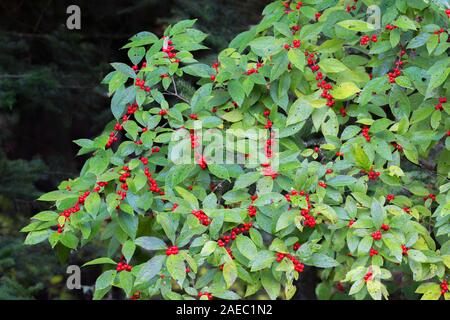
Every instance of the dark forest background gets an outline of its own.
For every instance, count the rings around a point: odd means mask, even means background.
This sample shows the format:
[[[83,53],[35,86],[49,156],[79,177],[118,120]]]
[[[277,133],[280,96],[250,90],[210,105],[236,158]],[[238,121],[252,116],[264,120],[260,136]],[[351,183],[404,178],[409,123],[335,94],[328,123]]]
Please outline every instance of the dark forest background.
[[[109,63],[117,61],[127,62],[126,50],[120,50],[130,36],[142,31],[151,31],[159,36],[167,25],[185,18],[198,18],[197,27],[209,34],[206,44],[212,49],[199,58],[210,61],[236,35],[259,21],[261,12],[269,0],[105,0],[76,1],[56,0],[1,0],[0,5],[0,287],[0,299],[91,299],[91,293],[88,289],[71,291],[65,289],[65,267],[69,264],[79,264],[97,255],[95,245],[85,248],[81,252],[69,257],[69,262],[59,263],[48,246],[26,247],[22,245],[24,236],[18,233],[32,215],[46,208],[34,200],[39,194],[54,190],[61,180],[77,176],[85,158],[76,156],[78,148],[72,141],[77,139],[95,137],[112,118],[107,90],[99,83],[111,69]],[[71,31],[66,28],[66,8],[73,3],[81,7],[82,30]],[[83,285],[92,286],[100,270],[83,271]],[[314,286],[311,282],[310,290],[299,298],[314,298]]]

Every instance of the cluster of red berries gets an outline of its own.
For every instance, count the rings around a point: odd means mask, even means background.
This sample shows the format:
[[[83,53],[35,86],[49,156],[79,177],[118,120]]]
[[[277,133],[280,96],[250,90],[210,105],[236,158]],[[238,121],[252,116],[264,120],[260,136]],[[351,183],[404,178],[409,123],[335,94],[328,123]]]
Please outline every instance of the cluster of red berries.
[[[390,230],[390,226],[386,224],[382,224],[381,228],[383,231],[387,231]]]
[[[132,270],[132,266],[122,261],[118,263],[116,269],[119,272],[124,271],[131,272]]]
[[[322,72],[318,71],[320,70],[320,66],[317,64],[317,60],[315,59],[315,55],[314,53],[310,53],[306,50],[304,54],[307,58],[307,63],[310,67],[312,71],[313,72],[317,72],[316,77],[317,83],[317,87],[323,90],[322,91],[321,97],[327,100],[326,106],[331,107],[335,105],[334,97],[328,92],[333,89],[332,85],[326,81],[324,80],[324,76]]]
[[[172,246],[167,249],[166,250],[166,255],[168,256],[173,255],[177,255],[179,252],[179,248],[176,246]]]
[[[177,54],[175,51],[176,51],[176,49],[173,45],[173,41],[169,39],[167,42],[167,46],[165,46],[162,48],[162,52],[166,53],[167,56],[165,57],[171,60],[171,62],[179,63],[180,61],[179,59],[175,59]],[[166,38],[165,36],[162,38]]]
[[[442,97],[440,98],[439,99],[439,103],[435,106],[435,110],[437,110],[442,111],[443,109],[443,104],[446,103],[447,103],[447,98],[443,97]]]
[[[373,273],[369,271],[369,273],[368,271],[364,277],[364,281],[367,282],[370,280],[371,280]]]
[[[425,201],[429,199],[433,200],[431,201],[436,201],[436,195],[434,194],[430,194],[422,199]]]
[[[328,174],[332,174],[333,172],[333,170],[331,169],[327,169],[325,173],[328,175]]]
[[[345,155],[341,152],[336,152],[335,156],[339,158],[344,156]]]
[[[317,223],[315,218],[308,213],[310,213],[309,209],[302,209],[300,212],[300,213],[305,219],[304,223],[303,224],[305,227],[314,228],[316,224]]]
[[[270,110],[265,110],[263,114],[267,121],[265,127],[265,129],[271,129],[273,125],[272,121],[269,118],[270,114]]]
[[[162,109],[159,111],[159,115],[162,116],[164,116],[168,114],[168,111],[166,109]]]
[[[378,255],[379,252],[376,250],[372,248],[370,250],[370,257],[372,257],[376,255]]]
[[[257,210],[255,206],[251,205],[249,206],[248,207],[248,213],[249,217],[253,218],[254,217],[256,216],[257,212]]]
[[[371,136],[370,138],[369,132],[370,128],[366,126],[364,128],[363,126],[362,132],[362,136],[367,140],[365,141],[370,142],[371,140]]]
[[[266,139],[265,148],[265,154],[268,159],[272,158],[273,156],[273,152],[272,147],[274,143],[275,136],[275,132],[270,132],[270,137],[267,141]]]
[[[301,245],[299,242],[296,242],[293,246],[293,250],[296,251],[298,251],[300,249]]]
[[[130,116],[134,114],[138,109],[138,105],[137,103],[133,103],[133,104],[128,106],[127,109],[127,114],[122,117],[122,124],[118,122],[118,123],[115,124],[114,129],[109,135],[109,138],[106,144],[106,148],[110,148],[114,142],[118,141],[117,134],[117,133],[123,130],[123,124],[128,121]]]
[[[382,234],[380,230],[378,230],[376,231],[371,234],[372,238],[376,241],[378,241],[382,239]]]
[[[231,235],[223,235],[217,242],[218,246],[220,247],[224,247],[232,241],[236,239],[237,235],[243,233],[247,232],[252,228],[253,224],[250,222],[248,223],[244,223],[241,227],[237,227],[233,228],[230,234]],[[231,257],[232,257],[231,250],[229,251],[227,250]]]
[[[97,182],[97,186],[95,188],[94,186],[93,192],[99,192],[101,189],[102,188],[107,186],[108,184],[108,182]]]
[[[299,25],[295,25],[291,27],[292,33],[293,35],[300,30],[300,26]]]
[[[387,24],[385,28],[387,30],[391,31],[398,28],[399,27],[389,24]]]
[[[352,6],[348,5],[346,6],[346,10],[349,14],[352,11],[356,11],[357,8],[356,5],[355,5],[358,1],[359,0],[354,0],[354,1],[355,4],[353,5]]]
[[[146,175],[150,188],[149,190],[155,193],[159,193],[160,195],[164,195],[164,193],[159,187],[155,179],[153,179],[152,174],[147,166],[146,168],[145,166],[144,173]]]
[[[293,40],[292,46],[288,44],[286,44],[284,45],[284,49],[289,50],[291,47],[296,48],[300,48],[301,44],[301,41],[296,39],[297,40]]]
[[[131,175],[130,170],[128,166],[123,166],[122,169],[122,171],[124,171],[119,178],[119,181],[123,183],[125,183],[128,177],[129,178]]]
[[[439,44],[441,40],[439,36],[446,31],[442,28],[438,29],[440,30],[434,31],[434,34],[438,36],[438,42]]]
[[[288,14],[295,11],[290,8],[290,6],[292,1],[283,1],[282,4],[285,8],[285,14]],[[303,4],[301,1],[297,3],[295,7],[298,10],[300,10]]]
[[[278,252],[276,254],[276,260],[279,264],[284,258],[287,258],[293,262],[294,266],[294,270],[300,273],[304,271],[304,265],[300,262],[293,256],[291,254],[287,254]]]
[[[205,170],[207,168],[207,164],[206,159],[205,157],[198,153],[196,153],[195,156],[195,160],[202,170]]]
[[[248,69],[245,73],[246,75],[250,75],[255,74],[259,72],[259,68],[263,67],[263,64],[259,62],[258,61],[256,68],[252,68]]]
[[[441,295],[444,295],[448,290],[448,282],[445,280],[444,279],[440,285],[441,291]]]
[[[199,299],[200,298],[203,296],[207,296],[208,300],[212,300],[213,299],[213,295],[211,293],[207,292],[199,292],[198,295]]]
[[[262,172],[264,176],[270,176],[274,180],[278,177],[278,173],[274,171],[270,164],[268,163],[264,163],[260,165],[263,167]]]
[[[148,165],[149,161],[147,157],[140,157],[140,161],[144,164],[142,165]]]
[[[130,298],[132,300],[139,300],[141,296],[141,292],[139,291],[137,291],[137,292],[133,294]]]
[[[449,19],[450,17],[450,9],[446,9],[445,12],[445,13],[448,17]]]
[[[194,149],[199,146],[200,146],[199,142],[198,141],[199,137],[195,135],[194,131],[195,130],[191,129],[190,134],[191,148]]]
[[[408,249],[405,245],[401,245],[402,253],[402,255],[406,256],[408,255],[409,247]]]
[[[192,213],[200,222],[202,225],[207,226],[211,223],[211,221],[209,217],[201,210],[193,210]]]
[[[365,174],[367,173],[369,180],[370,180],[374,181],[378,179],[381,174],[380,172],[374,171],[372,169],[368,172],[364,171],[366,170],[361,170],[361,173]]]
[[[403,150],[403,147],[397,143],[396,142],[392,142],[391,144],[394,148],[400,152],[404,151]]]
[[[318,182],[318,186],[323,188],[326,189],[327,188],[327,184],[325,183],[326,182],[320,181]]]
[[[360,40],[360,45],[363,46],[367,45],[370,41],[376,43],[378,40],[378,38],[376,34],[375,34],[371,36],[371,37],[367,35],[362,36]]]
[[[145,86],[145,81],[144,79],[136,78],[135,82],[135,86],[140,88],[141,90],[145,90],[146,92],[150,92],[151,90],[151,88],[147,86]]]
[[[215,81],[218,73],[219,73],[218,67],[219,69],[219,63],[217,62],[215,63],[213,63],[212,68],[215,69],[216,73],[217,74],[214,74],[210,75],[210,77],[211,81]]]
[[[400,55],[400,59],[395,63],[396,67],[394,68],[392,72],[390,72],[387,74],[389,78],[389,83],[395,83],[395,79],[401,75],[402,73],[402,72],[400,68],[404,65],[405,61],[402,61],[401,59],[406,53],[406,51],[405,50],[401,50]]]
[[[390,202],[394,200],[395,199],[395,195],[391,194],[388,194],[386,197],[387,201]]]
[[[72,214],[73,214],[80,211],[80,205],[84,205],[86,198],[90,195],[91,191],[85,191],[78,199],[76,204],[72,207],[64,210],[60,215],[60,216],[64,216],[66,220],[68,220]],[[104,187],[105,187],[109,184],[106,182],[97,182],[97,186],[93,188],[93,192],[99,192],[103,186]],[[57,231],[58,233],[62,233],[64,225],[62,225],[58,223],[57,226]],[[69,187],[68,185],[67,190],[71,190],[70,185]]]
[[[311,208],[311,204],[309,202],[309,195],[307,195],[303,190],[299,192],[297,190],[293,190],[292,189],[291,194],[286,194],[285,197],[288,202],[291,202],[291,195],[294,196],[301,195],[299,196],[304,196],[306,195],[306,201],[309,209]]]
[[[139,71],[139,67],[138,65],[134,65],[133,67],[132,65],[132,69],[137,73]],[[147,67],[147,63],[144,61],[142,64],[141,68],[144,69]]]

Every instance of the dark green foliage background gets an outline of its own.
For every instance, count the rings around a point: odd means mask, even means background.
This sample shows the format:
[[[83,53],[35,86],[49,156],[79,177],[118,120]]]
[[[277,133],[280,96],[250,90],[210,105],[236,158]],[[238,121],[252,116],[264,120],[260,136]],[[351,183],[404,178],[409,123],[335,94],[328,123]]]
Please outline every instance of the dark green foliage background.
[[[76,156],[78,146],[72,143],[74,139],[95,137],[111,119],[107,91],[99,83],[110,70],[109,62],[126,60],[126,51],[118,50],[132,34],[145,30],[160,34],[169,23],[186,18],[199,18],[196,27],[211,35],[206,42],[212,50],[202,59],[209,62],[220,49],[224,48],[233,37],[259,21],[261,11],[269,0],[116,0],[76,1],[48,0],[1,0],[0,5],[0,242],[0,299],[89,299],[91,294],[82,290],[70,291],[65,289],[65,269],[47,247],[23,247],[23,235],[17,232],[30,217],[44,208],[34,200],[40,194],[54,189],[60,181],[77,175],[85,158]],[[82,12],[82,29],[78,31],[68,31],[65,26],[67,17],[66,8],[71,4],[80,5]],[[94,269],[83,273],[83,285],[92,286],[100,271]],[[76,264],[90,259],[89,252],[94,252],[95,246],[83,250],[84,257],[71,256],[68,264]],[[188,82],[184,89],[189,90]]]

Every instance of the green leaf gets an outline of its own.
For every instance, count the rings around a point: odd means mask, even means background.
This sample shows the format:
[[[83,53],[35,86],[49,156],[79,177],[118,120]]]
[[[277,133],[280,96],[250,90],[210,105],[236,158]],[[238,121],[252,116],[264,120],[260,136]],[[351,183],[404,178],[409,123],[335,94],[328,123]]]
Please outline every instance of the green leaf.
[[[255,258],[250,262],[251,266],[251,270],[252,272],[265,269],[270,267],[275,260],[276,259],[274,253],[270,251],[264,250],[258,252]]]
[[[275,300],[278,296],[280,293],[281,286],[279,281],[276,280],[273,276],[270,270],[265,270],[261,272],[261,283],[263,287],[269,296],[271,300]]]
[[[154,237],[140,237],[135,240],[135,244],[140,247],[144,249],[153,251],[156,250],[163,250],[167,249],[167,246],[164,241],[158,238]]]
[[[370,162],[369,158],[362,147],[358,145],[354,145],[352,149],[352,153],[355,159],[356,165],[360,168],[362,168],[366,170],[369,170],[371,166],[371,162]]]
[[[333,95],[335,99],[343,100],[348,98],[352,96],[361,91],[357,85],[356,87],[356,84],[352,82],[345,82],[338,84],[332,91],[332,95]]]
[[[283,44],[281,40],[270,36],[266,36],[264,37],[260,37],[254,40],[249,43],[250,46],[252,51],[256,54],[261,57],[267,57],[273,55],[278,52],[282,50],[283,48],[282,49]]]
[[[127,261],[129,262],[133,256],[134,252],[135,252],[136,246],[134,242],[130,240],[128,240],[123,244],[122,249],[122,253]]]
[[[205,78],[209,78],[213,73],[213,69],[209,66],[205,64],[197,63],[199,64],[192,64],[185,67],[182,70],[186,73],[190,75]]]
[[[116,276],[117,272],[116,270],[108,270],[104,272],[97,278],[95,285],[95,289],[97,290],[100,290],[108,288],[111,286]]]
[[[221,179],[228,180],[230,180],[229,172],[225,166],[217,164],[208,164],[208,168],[211,173],[217,177]]]
[[[374,199],[372,200],[371,209],[371,214],[372,220],[374,224],[375,228],[379,229],[383,223],[384,220],[386,216],[386,214],[385,210],[376,199]]]
[[[375,26],[364,21],[358,20],[345,20],[340,22],[336,24],[348,30],[359,32],[367,32],[375,30]]]
[[[340,61],[336,59],[330,58],[326,58],[328,59],[324,59],[319,62],[319,65],[324,72],[329,73],[338,73],[349,70],[348,69],[346,65],[345,65]]]
[[[247,187],[257,182],[261,176],[261,173],[257,172],[249,172],[239,176],[236,180],[234,185],[234,189],[242,189]]]
[[[120,285],[125,292],[126,296],[130,296],[133,288],[133,275],[129,272],[120,272],[119,275],[119,279]]]
[[[90,261],[84,264],[82,267],[93,265],[106,264],[116,265],[117,263],[111,259],[107,257],[102,257],[104,258],[98,258]]]
[[[247,259],[252,260],[256,257],[257,253],[257,248],[256,246],[251,239],[245,236],[241,235],[238,235],[236,239],[236,244],[239,251],[243,255],[247,258]]]
[[[406,16],[405,15],[401,15],[394,23],[394,25],[404,30],[417,30],[416,23]]]
[[[327,184],[334,187],[340,187],[352,185],[356,183],[357,181],[357,179],[351,176],[341,175],[340,175],[327,180]]]
[[[34,245],[44,241],[49,237],[52,232],[51,230],[42,230],[40,231],[30,232],[27,236],[24,243],[26,245]]]
[[[51,211],[43,211],[39,213],[32,217],[32,219],[42,221],[53,221],[57,219],[59,215],[55,212]]]
[[[84,205],[87,212],[91,214],[96,215],[99,211],[101,203],[101,200],[99,194],[95,192],[91,192],[87,198],[85,199],[85,203]]]
[[[132,47],[128,52],[128,56],[131,61],[133,64],[134,65],[138,65],[141,61],[145,55],[146,51],[144,47]]]
[[[310,258],[305,261],[305,265],[306,264],[314,266],[321,268],[330,268],[338,266],[339,264],[337,261],[330,257],[326,255],[322,254],[318,254],[314,253]]]
[[[223,269],[223,275],[228,288],[230,288],[236,280],[238,275],[236,264],[232,261],[225,263]]]
[[[140,270],[136,278],[136,284],[144,283],[149,281],[154,277],[159,274],[164,263],[166,259],[166,255],[158,255],[160,256],[155,256],[145,263]]]
[[[60,240],[62,244],[68,248],[72,249],[76,249],[78,245],[79,240],[78,239],[75,235],[69,232],[64,232]]]
[[[305,63],[306,65],[305,57],[304,53],[300,50],[296,49],[290,49],[288,53],[288,58],[292,65],[303,72],[304,71]]]
[[[288,116],[286,124],[287,126],[303,121],[307,120],[311,115],[313,108],[310,102],[303,97],[300,97],[293,103],[289,110]]]
[[[171,255],[167,258],[166,265],[167,269],[171,275],[178,283],[181,287],[186,277],[186,268],[183,257],[181,255],[177,254],[178,255]]]
[[[245,92],[242,85],[239,81],[235,80],[233,80],[229,82],[228,87],[229,92],[232,98],[239,106],[243,104],[245,97]]]
[[[200,253],[201,256],[208,256],[210,255],[216,250],[217,246],[217,242],[215,241],[209,241],[207,242],[206,242],[202,249]]]
[[[373,243],[373,238],[370,236],[367,236],[363,237],[358,246],[358,253],[362,255],[367,255],[371,248]]]

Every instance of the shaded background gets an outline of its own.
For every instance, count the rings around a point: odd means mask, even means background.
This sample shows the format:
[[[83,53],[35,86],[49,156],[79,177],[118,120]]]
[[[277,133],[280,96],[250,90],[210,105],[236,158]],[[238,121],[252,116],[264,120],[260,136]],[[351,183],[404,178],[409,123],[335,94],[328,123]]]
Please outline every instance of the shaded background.
[[[69,263],[60,264],[47,244],[29,248],[22,246],[23,238],[17,231],[25,225],[30,217],[45,208],[34,200],[42,193],[54,190],[60,181],[77,176],[85,158],[76,156],[78,148],[72,141],[76,139],[95,137],[112,118],[106,88],[99,83],[111,69],[109,63],[117,61],[128,62],[126,51],[120,49],[131,36],[141,31],[150,31],[160,36],[167,25],[185,18],[199,18],[196,27],[209,34],[206,44],[211,50],[201,55],[200,59],[211,61],[216,53],[225,47],[234,36],[260,20],[262,8],[271,0],[107,0],[83,1],[45,0],[1,0],[0,5],[0,256],[0,299],[91,299],[91,293],[87,290],[68,291],[65,287],[65,267],[69,264],[78,264],[97,256],[95,244],[70,257]],[[82,13],[82,30],[69,31],[66,27],[66,8],[73,3],[79,5]],[[92,285],[101,271],[93,268],[83,272],[83,285]],[[305,277],[309,283],[306,291],[300,298],[314,298],[315,277]]]

